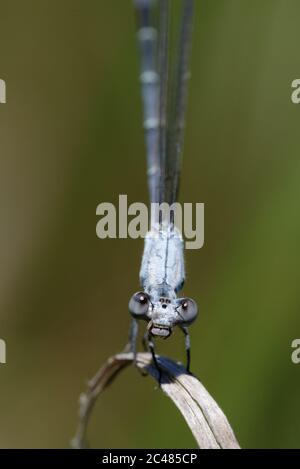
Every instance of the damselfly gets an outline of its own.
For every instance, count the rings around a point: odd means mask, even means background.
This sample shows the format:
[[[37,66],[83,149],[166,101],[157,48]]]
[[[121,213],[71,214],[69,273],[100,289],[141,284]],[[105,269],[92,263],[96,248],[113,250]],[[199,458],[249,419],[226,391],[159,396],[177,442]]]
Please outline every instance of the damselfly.
[[[141,71],[140,75],[144,112],[144,123],[147,158],[147,167],[150,202],[158,204],[165,203],[171,205],[177,200],[180,172],[189,71],[188,67],[191,44],[193,8],[193,0],[182,0],[182,7],[179,24],[175,60],[171,67],[170,41],[171,4],[169,0],[135,0],[138,22],[138,37],[141,59]],[[136,355],[136,342],[138,330],[138,320],[142,319],[148,323],[144,341],[144,346],[151,351],[154,363],[159,370],[154,350],[153,337],[166,338],[170,336],[174,327],[178,326],[184,332],[187,357],[187,372],[190,368],[190,341],[188,327],[196,318],[198,309],[195,301],[189,298],[177,298],[177,294],[182,288],[185,276],[183,250],[183,241],[180,231],[176,228],[173,217],[166,219],[160,211],[158,217],[152,215],[151,229],[146,236],[140,274],[141,291],[134,294],[129,301],[129,310],[133,318],[131,327],[130,340],[131,351]],[[158,21],[158,27],[154,27],[156,17]]]

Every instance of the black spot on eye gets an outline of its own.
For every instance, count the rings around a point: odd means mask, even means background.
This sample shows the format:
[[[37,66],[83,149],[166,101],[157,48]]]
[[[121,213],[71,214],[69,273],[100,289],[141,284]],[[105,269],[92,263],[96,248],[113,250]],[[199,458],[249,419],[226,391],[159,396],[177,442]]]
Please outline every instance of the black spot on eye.
[[[146,304],[148,302],[148,298],[144,295],[140,295],[139,298],[139,302],[142,304]]]

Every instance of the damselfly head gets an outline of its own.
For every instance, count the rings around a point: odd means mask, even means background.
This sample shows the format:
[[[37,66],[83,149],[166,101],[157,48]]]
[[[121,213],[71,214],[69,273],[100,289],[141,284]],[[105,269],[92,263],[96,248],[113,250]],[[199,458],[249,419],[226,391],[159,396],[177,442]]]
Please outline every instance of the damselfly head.
[[[171,298],[160,296],[153,297],[147,293],[141,291],[134,294],[129,301],[129,310],[132,316],[136,319],[143,319],[149,321],[148,328],[151,335],[166,338],[171,335],[173,327],[177,325],[182,326],[188,326],[196,319],[198,312],[198,308],[196,302],[190,298]]]

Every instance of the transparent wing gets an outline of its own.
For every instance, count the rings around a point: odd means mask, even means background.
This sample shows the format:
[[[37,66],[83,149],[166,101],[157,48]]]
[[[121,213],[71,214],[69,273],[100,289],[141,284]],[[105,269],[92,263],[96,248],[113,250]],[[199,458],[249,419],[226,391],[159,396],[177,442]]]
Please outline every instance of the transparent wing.
[[[194,0],[183,0],[179,34],[175,62],[172,87],[170,96],[170,105],[168,139],[167,161],[165,167],[165,201],[171,204],[177,200],[180,176],[185,120],[185,113],[186,109],[189,74],[189,63],[191,47]]]
[[[160,175],[159,188],[159,202],[165,202],[165,184],[167,160],[168,128],[168,104],[169,64],[169,40],[170,18],[170,4],[169,0],[160,0],[159,17],[159,31],[158,54],[158,71],[160,79],[159,96],[160,109],[159,116],[160,127],[159,142]]]
[[[154,27],[154,12],[155,0],[135,0],[135,5],[137,14],[138,30],[138,39],[140,50],[140,77],[142,92],[144,115],[144,127],[146,144],[148,183],[151,202],[158,202],[159,196],[160,180],[161,168],[159,151],[160,113],[159,99],[160,101],[159,90],[159,76],[157,66],[157,49],[158,35],[157,28]]]
[[[176,52],[174,68],[170,77],[169,68],[170,4],[170,0],[159,0],[159,13],[158,30],[154,26],[155,12],[153,7],[157,2],[153,0],[135,0],[139,27],[138,36],[140,46],[141,64],[141,81],[144,112],[144,124],[146,144],[148,181],[151,202],[167,202],[171,204],[176,201],[178,193],[184,130],[185,114],[187,95],[187,84],[189,76],[189,60],[191,45],[193,9],[193,0],[182,0],[182,10],[180,20],[180,30]]]

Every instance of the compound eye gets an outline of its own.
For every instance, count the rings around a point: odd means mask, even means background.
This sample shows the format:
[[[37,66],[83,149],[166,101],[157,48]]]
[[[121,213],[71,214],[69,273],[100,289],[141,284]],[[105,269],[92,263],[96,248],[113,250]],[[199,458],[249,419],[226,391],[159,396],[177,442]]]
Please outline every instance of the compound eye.
[[[136,292],[131,298],[129,302],[129,310],[132,316],[138,319],[141,318],[146,317],[149,308],[150,300],[148,295],[144,292]]]
[[[198,313],[198,308],[196,303],[193,299],[189,298],[184,298],[179,300],[179,306],[177,307],[177,311],[178,313],[180,318],[179,323],[188,325],[192,323],[196,318]]]

